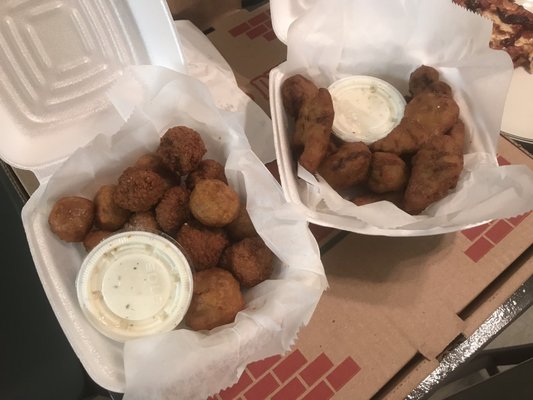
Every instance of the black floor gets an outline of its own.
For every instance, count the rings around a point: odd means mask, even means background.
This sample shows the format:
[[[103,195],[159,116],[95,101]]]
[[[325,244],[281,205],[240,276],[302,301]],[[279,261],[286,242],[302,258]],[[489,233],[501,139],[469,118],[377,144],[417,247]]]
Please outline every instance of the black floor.
[[[1,309],[0,336],[0,399],[11,400],[73,400],[90,398],[103,391],[89,379],[63,333],[49,304],[37,275],[27,244],[20,216],[24,200],[17,192],[5,168],[0,168],[0,305]]]

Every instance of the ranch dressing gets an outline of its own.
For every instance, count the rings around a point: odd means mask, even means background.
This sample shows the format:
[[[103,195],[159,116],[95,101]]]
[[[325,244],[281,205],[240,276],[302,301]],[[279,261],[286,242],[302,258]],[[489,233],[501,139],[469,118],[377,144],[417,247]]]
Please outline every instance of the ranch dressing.
[[[188,308],[192,295],[192,273],[186,257],[174,243],[162,236],[149,232],[133,231],[116,234],[100,243],[84,260],[76,281],[79,302],[83,312],[93,326],[105,335],[118,341],[123,341],[134,338],[171,330],[182,320]]]
[[[368,76],[352,76],[334,82],[328,89],[332,97],[335,115],[333,125],[333,133],[345,142],[352,142],[361,141],[370,144],[386,136],[402,119],[406,102],[400,92],[388,83],[380,79]]]

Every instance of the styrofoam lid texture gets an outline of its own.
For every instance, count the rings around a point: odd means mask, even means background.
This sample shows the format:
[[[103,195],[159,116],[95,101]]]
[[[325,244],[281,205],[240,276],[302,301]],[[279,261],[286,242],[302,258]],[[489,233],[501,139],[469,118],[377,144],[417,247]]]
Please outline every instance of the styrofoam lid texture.
[[[59,162],[98,134],[114,132],[124,121],[107,99],[106,92],[127,66],[146,64],[162,65],[185,73],[184,62],[178,39],[165,1],[109,0],[82,1],[78,0],[47,0],[38,2],[22,1],[1,3],[0,9],[0,117],[4,138],[8,136],[0,148],[0,157],[11,165],[26,169],[38,169]]]

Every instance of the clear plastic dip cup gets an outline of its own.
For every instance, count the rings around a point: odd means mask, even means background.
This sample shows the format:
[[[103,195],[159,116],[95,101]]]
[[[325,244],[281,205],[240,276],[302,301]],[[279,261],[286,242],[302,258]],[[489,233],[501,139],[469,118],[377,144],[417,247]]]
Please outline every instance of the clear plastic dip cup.
[[[176,243],[159,234],[141,231],[126,231],[109,237],[93,249],[85,259],[78,274],[76,282],[78,299],[83,312],[92,325],[103,334],[112,339],[123,342],[131,339],[172,330],[180,323],[186,313],[191,301],[193,282],[191,267],[186,257]]]
[[[370,144],[386,136],[402,119],[406,102],[403,96],[394,86],[383,80],[369,76],[357,75],[341,79],[330,85],[328,89],[332,97],[335,115],[333,126],[333,133],[342,140],[348,142],[362,141],[366,144]]]

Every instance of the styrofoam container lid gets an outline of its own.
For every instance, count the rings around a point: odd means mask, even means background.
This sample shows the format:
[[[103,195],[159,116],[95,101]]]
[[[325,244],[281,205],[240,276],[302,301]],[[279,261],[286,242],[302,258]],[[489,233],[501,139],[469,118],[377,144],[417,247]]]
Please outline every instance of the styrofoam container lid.
[[[4,140],[0,148],[0,158],[15,167],[34,170],[46,168],[61,161],[100,133],[109,133],[117,130],[124,121],[107,98],[106,93],[114,82],[128,66],[147,64],[161,65],[185,73],[185,63],[173,22],[165,0],[111,0],[101,1],[55,0],[35,2],[26,1],[2,2],[0,9],[0,115]]]
[[[177,244],[162,236],[154,233],[141,231],[127,231],[110,236],[93,249],[85,259],[77,277],[76,284],[79,303],[84,314],[95,328],[112,339],[122,341],[172,330],[180,323],[188,309],[192,296],[193,279],[189,262]]]
[[[356,142],[361,141],[366,144],[370,144],[386,136],[402,119],[406,102],[401,93],[391,84],[381,79],[375,77],[362,75],[354,75],[333,82],[328,89],[332,97],[335,114],[332,130],[336,136],[347,142]]]
[[[270,4],[273,29],[276,35],[281,42],[287,44],[288,31],[291,24],[316,2],[316,0],[293,0],[289,1],[285,0],[270,0]]]

